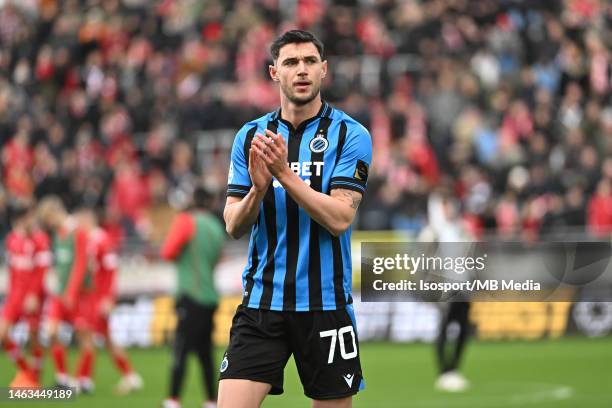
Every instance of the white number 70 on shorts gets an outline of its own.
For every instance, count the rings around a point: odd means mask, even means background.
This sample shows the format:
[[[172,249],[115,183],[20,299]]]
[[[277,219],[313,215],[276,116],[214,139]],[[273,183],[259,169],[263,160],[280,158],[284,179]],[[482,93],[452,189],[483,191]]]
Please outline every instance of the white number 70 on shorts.
[[[320,337],[323,338],[327,337],[331,337],[331,343],[330,347],[328,360],[328,364],[332,363],[334,359],[335,349],[336,343],[338,338],[340,338],[340,353],[342,358],[346,360],[351,359],[356,357],[358,353],[354,331],[353,327],[349,325],[341,328],[337,330],[333,330],[335,329],[320,332]],[[352,341],[352,351],[348,353],[346,352],[345,347],[344,334],[350,333]]]

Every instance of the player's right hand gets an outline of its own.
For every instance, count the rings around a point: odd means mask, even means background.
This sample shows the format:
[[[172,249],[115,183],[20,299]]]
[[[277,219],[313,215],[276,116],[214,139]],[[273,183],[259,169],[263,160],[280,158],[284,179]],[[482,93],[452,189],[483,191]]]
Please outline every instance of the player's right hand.
[[[249,160],[248,171],[253,185],[256,190],[261,191],[266,191],[272,179],[272,174],[270,173],[262,159],[257,156],[252,147],[249,150]]]

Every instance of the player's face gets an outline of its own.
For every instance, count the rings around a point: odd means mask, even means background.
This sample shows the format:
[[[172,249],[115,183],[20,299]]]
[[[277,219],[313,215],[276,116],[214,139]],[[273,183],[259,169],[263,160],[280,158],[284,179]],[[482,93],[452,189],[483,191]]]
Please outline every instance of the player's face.
[[[38,218],[37,220],[44,228],[49,229],[53,229],[58,228],[61,224],[63,217],[62,213],[59,208],[48,208],[38,214]]]
[[[313,43],[295,43],[285,45],[280,49],[278,58],[273,66],[270,66],[270,74],[273,79],[280,83],[281,90],[284,96],[291,102],[297,105],[303,105],[307,104],[313,100],[319,95],[321,83],[327,72],[327,61],[322,61],[317,49]]]
[[[95,218],[93,214],[90,210],[84,209],[80,211],[79,211],[75,214],[79,224],[87,229],[92,229],[95,225]]]

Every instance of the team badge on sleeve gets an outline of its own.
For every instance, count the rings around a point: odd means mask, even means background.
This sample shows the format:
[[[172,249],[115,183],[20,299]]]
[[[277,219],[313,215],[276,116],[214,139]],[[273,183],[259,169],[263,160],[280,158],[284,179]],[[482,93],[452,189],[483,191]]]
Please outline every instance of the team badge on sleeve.
[[[368,177],[369,171],[369,167],[367,163],[361,160],[357,160],[356,168],[355,169],[354,175],[353,177],[358,180],[364,182],[366,182]]]
[[[234,169],[233,162],[230,162],[230,164],[228,174],[228,184],[231,184],[232,181],[234,176]]]

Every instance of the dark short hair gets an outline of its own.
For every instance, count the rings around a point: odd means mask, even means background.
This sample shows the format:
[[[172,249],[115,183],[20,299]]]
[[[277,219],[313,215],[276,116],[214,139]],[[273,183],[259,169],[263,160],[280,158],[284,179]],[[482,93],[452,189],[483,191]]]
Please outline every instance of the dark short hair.
[[[273,61],[275,61],[279,58],[280,49],[287,44],[300,43],[313,43],[319,53],[321,60],[324,60],[324,45],[315,35],[310,32],[302,30],[291,30],[286,32],[275,40],[270,47],[270,51]]]

